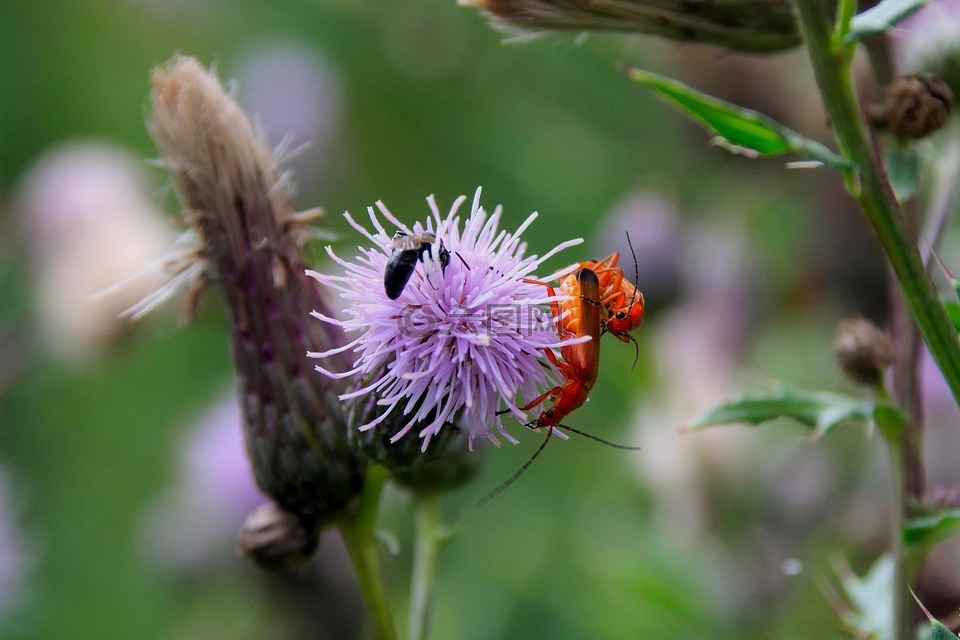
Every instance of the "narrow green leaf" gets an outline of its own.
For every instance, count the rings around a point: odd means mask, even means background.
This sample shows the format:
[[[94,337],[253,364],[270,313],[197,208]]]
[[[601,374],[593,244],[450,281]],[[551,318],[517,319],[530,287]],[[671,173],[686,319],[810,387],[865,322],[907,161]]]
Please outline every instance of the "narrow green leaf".
[[[732,152],[752,157],[770,157],[789,152],[795,152],[809,159],[838,170],[848,171],[856,168],[853,163],[836,155],[821,143],[808,139],[768,117],[755,111],[739,107],[702,93],[684,84],[650,72],[633,68],[627,70],[628,77],[655,90],[660,96],[671,102],[688,116],[701,124],[718,138],[717,143]]]
[[[952,300],[944,302],[945,309],[956,331],[960,332],[960,302]]]
[[[882,0],[877,5],[853,17],[850,24],[850,29],[843,36],[843,43],[852,44],[866,37],[887,32],[901,21],[930,2],[932,0]]]
[[[957,637],[944,625],[936,619],[919,599],[911,588],[909,591],[927,618],[931,625],[931,640],[957,640]]]
[[[844,422],[867,424],[879,417],[890,425],[901,424],[904,419],[901,413],[888,405],[878,406],[871,402],[827,392],[812,392],[786,387],[782,387],[768,392],[745,396],[717,406],[697,418],[688,428],[693,430],[719,424],[742,423],[757,425],[782,417],[790,418],[810,427],[813,437],[820,437],[830,429]]]
[[[898,436],[901,429],[907,425],[907,419],[904,413],[894,406],[886,404],[877,404],[874,409],[873,419],[878,428],[883,436],[889,441]]]
[[[911,545],[922,545],[927,546],[954,534],[960,532],[960,508],[954,508],[932,515],[910,519],[903,525],[902,534],[904,541]]]
[[[884,155],[886,168],[896,199],[901,203],[907,200],[915,193],[920,175],[920,164],[919,155],[913,147],[907,148],[895,148],[887,149]]]
[[[953,634],[947,627],[937,620],[932,621],[932,640],[957,640],[958,636]]]

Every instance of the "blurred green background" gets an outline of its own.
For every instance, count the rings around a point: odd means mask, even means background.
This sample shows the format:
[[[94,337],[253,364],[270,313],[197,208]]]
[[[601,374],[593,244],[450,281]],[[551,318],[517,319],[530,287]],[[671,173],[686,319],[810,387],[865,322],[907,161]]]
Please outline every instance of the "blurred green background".
[[[196,453],[196,428],[232,386],[225,320],[216,292],[207,297],[197,320],[181,328],[172,303],[135,325],[100,318],[109,335],[84,348],[66,326],[87,314],[87,297],[41,302],[44,277],[89,237],[51,214],[28,212],[51,199],[68,215],[73,197],[36,195],[68,179],[34,180],[40,159],[70,141],[97,140],[130,155],[125,162],[144,174],[143,199],[173,231],[177,204],[163,170],[141,160],[157,157],[146,128],[150,69],[179,51],[213,65],[277,143],[289,133],[292,147],[313,141],[291,159],[300,207],[323,206],[344,250],[359,242],[338,214],[359,213],[379,198],[405,222],[426,216],[425,196],[435,193],[442,209],[482,184],[484,205],[504,204],[507,229],[536,209],[542,216],[525,237],[539,254],[566,238],[583,236],[586,256],[567,251],[551,267],[625,248],[624,231],[632,231],[649,309],[635,370],[630,346],[604,344],[602,376],[589,402],[569,422],[618,442],[643,444],[641,453],[619,452],[585,440],[554,441],[523,479],[479,511],[471,504],[522,465],[541,437],[516,428],[521,444],[490,451],[483,475],[447,499],[448,518],[460,524],[441,558],[433,638],[834,638],[842,632],[819,585],[834,579],[833,560],[842,555],[861,571],[884,546],[889,478],[877,443],[856,429],[839,430],[816,444],[788,425],[681,435],[678,428],[712,403],[779,378],[808,387],[852,390],[836,371],[829,349],[835,321],[856,311],[881,320],[885,303],[884,271],[868,234],[832,176],[732,157],[616,70],[618,60],[667,74],[779,118],[805,133],[823,138],[824,120],[802,52],[756,58],[634,35],[560,35],[510,43],[477,11],[448,0],[181,1],[144,0],[0,2],[0,505],[0,555],[0,636],[14,638],[350,638],[362,633],[356,590],[336,538],[326,536],[316,568],[289,579],[263,576],[231,551],[245,512],[219,507],[216,490],[195,486],[206,471],[212,484],[238,456],[236,443]],[[409,498],[394,489],[385,495],[382,527],[398,536],[399,555],[384,558],[397,614],[403,619],[410,559]],[[108,262],[117,252],[95,244],[85,249]],[[75,176],[79,184],[99,193],[110,188]],[[59,272],[82,277],[83,259]],[[247,505],[251,497],[232,495],[222,502]],[[319,263],[323,242],[310,248]]]

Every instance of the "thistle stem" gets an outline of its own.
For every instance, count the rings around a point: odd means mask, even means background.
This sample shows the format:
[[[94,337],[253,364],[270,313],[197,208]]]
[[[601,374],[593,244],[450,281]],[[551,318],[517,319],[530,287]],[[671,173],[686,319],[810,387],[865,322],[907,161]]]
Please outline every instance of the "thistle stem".
[[[393,640],[397,637],[381,571],[376,538],[374,534],[374,528],[380,495],[387,477],[386,469],[379,466],[371,466],[367,471],[363,490],[358,507],[341,518],[338,524],[352,563],[361,592],[373,625],[373,636],[379,640]]]
[[[956,400],[960,403],[960,343],[929,276],[923,266],[916,246],[908,234],[902,214],[871,144],[856,100],[849,68],[851,51],[844,45],[836,42],[825,4],[817,0],[795,0],[795,5],[812,64],[841,154],[859,167],[856,175],[848,176],[847,188],[859,203],[866,217],[876,233],[896,275],[907,307],[915,320],[922,336]]]
[[[960,401],[960,343],[921,258],[908,220],[895,199],[879,159],[870,141],[854,91],[850,69],[852,46],[842,43],[830,23],[827,8],[820,0],[794,0],[799,22],[841,154],[858,166],[857,174],[845,176],[848,191],[856,198],[885,251],[899,286],[893,297],[893,325],[897,356],[895,362],[895,397],[909,420],[897,433],[885,434],[889,449],[894,484],[895,514],[893,525],[894,577],[892,611],[892,637],[898,640],[914,638],[914,609],[908,593],[919,559],[903,541],[902,530],[914,501],[921,498],[924,488],[922,449],[922,417],[918,400],[917,361],[919,350],[918,330],[942,372],[956,400]]]
[[[415,529],[415,542],[408,631],[408,640],[427,640],[433,590],[440,547],[447,537],[447,532],[442,523],[440,493],[416,494],[414,507]]]

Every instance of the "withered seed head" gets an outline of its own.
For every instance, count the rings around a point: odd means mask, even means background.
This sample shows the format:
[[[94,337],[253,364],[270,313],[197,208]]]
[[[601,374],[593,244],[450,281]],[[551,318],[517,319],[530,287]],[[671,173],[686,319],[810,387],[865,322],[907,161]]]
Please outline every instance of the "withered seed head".
[[[472,0],[460,0],[460,4],[476,6],[492,16],[494,24],[510,30],[532,33],[555,31],[609,31],[649,33],[677,40],[716,44],[736,51],[765,52],[787,49],[800,44],[800,34],[789,0]]]
[[[952,111],[953,95],[948,85],[932,74],[916,74],[899,77],[887,87],[883,101],[867,110],[872,125],[879,129],[888,130],[901,139],[917,139],[925,137],[942,127],[948,120]]]
[[[252,560],[261,567],[273,571],[292,571],[300,568],[313,556],[319,545],[319,529],[314,521],[289,512],[272,503],[267,503],[258,508],[246,519],[238,537],[237,550],[239,554]]]
[[[177,56],[153,72],[153,115],[149,129],[172,176],[184,208],[186,221],[196,233],[207,271],[206,278],[220,286],[229,311],[232,354],[237,372],[247,450],[260,488],[286,510],[320,520],[334,516],[360,491],[363,465],[350,449],[338,395],[343,390],[339,382],[316,375],[305,352],[329,349],[345,343],[340,328],[313,321],[309,313],[315,309],[329,314],[318,284],[304,275],[305,267],[297,241],[298,221],[289,197],[288,186],[262,136],[234,100],[226,94],[217,79],[192,58]],[[347,368],[334,354],[328,367]]]
[[[845,374],[855,382],[866,385],[876,385],[881,381],[884,371],[892,362],[893,348],[890,336],[871,322],[863,318],[854,318],[842,321],[839,325],[833,346],[833,350]]]

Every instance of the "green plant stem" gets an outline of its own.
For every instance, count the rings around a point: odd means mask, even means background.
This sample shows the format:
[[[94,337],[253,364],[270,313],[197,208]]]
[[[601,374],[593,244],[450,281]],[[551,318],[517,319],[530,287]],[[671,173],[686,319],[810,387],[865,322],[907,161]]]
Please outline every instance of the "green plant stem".
[[[857,200],[879,239],[896,277],[902,301],[894,299],[894,318],[898,355],[896,396],[908,418],[908,425],[888,438],[895,491],[896,511],[893,526],[895,573],[893,586],[892,637],[901,640],[914,637],[914,614],[908,591],[918,560],[902,540],[902,528],[913,503],[923,493],[922,437],[916,375],[917,347],[913,323],[904,311],[908,310],[956,399],[960,404],[960,343],[921,258],[907,221],[894,196],[867,132],[854,91],[850,69],[853,49],[840,43],[842,37],[834,32],[826,5],[819,0],[793,0],[811,61],[842,157],[857,164],[857,172],[846,176],[846,187]]]
[[[905,462],[904,441],[900,438],[888,440],[896,501],[898,512],[893,521],[892,531],[894,567],[892,591],[892,637],[898,640],[914,640],[917,621],[916,610],[910,591],[910,586],[915,578],[920,561],[920,555],[906,543],[903,536],[903,526],[909,515],[911,500],[911,491],[909,475]],[[903,431],[909,431],[910,424]]]
[[[440,547],[447,537],[447,532],[442,523],[441,514],[441,502],[439,493],[416,494],[414,507],[415,529],[415,542],[408,633],[408,640],[427,640],[429,620],[438,558]]]
[[[855,95],[849,68],[852,52],[835,38],[826,5],[818,0],[794,0],[797,14],[823,98],[842,155],[858,165],[858,173],[847,176],[847,188],[857,200],[878,237],[896,275],[906,304],[956,400],[960,403],[960,343],[929,276],[923,266],[916,246],[907,233],[901,212],[870,142]]]
[[[925,477],[923,451],[924,420],[920,389],[920,359],[923,343],[916,323],[910,313],[902,292],[895,284],[897,274],[891,273],[890,297],[891,301],[891,331],[895,352],[892,368],[892,389],[894,400],[906,418],[906,424],[888,441],[894,486],[894,501],[896,512],[892,521],[891,539],[893,543],[894,574],[892,587],[894,624],[893,629],[896,638],[913,638],[918,612],[909,592],[909,586],[915,577],[920,557],[913,553],[905,541],[902,532],[904,524],[911,515],[912,506],[920,502],[925,491]],[[893,65],[890,48],[878,44],[887,41],[886,36],[870,38],[874,45],[868,49],[876,76],[884,85],[892,81]],[[910,199],[902,204],[905,227],[910,238],[916,243],[920,223],[918,217],[916,200]],[[929,272],[927,263],[921,255],[921,263],[925,271]]]
[[[379,466],[371,466],[367,472],[363,490],[358,507],[339,520],[339,528],[349,554],[362,595],[372,622],[374,637],[380,640],[393,640],[397,637],[381,571],[378,550],[378,546],[374,531],[380,495],[387,477],[387,470]]]

